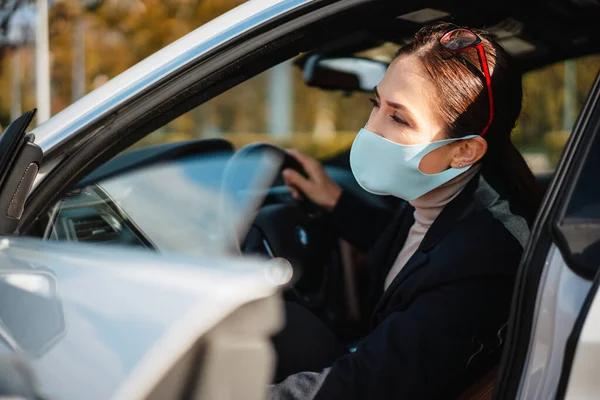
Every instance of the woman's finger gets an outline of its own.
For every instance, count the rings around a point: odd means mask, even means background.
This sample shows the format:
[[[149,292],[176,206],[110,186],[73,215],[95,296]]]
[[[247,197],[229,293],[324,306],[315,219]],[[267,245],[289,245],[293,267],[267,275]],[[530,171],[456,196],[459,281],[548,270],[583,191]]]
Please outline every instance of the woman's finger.
[[[291,149],[287,151],[291,155],[301,164],[304,169],[309,175],[313,175],[314,171],[315,171],[319,168],[320,164],[317,160],[314,159],[295,149]]]
[[[301,192],[307,193],[310,189],[311,182],[303,176],[297,172],[291,169],[285,169],[282,173],[285,182],[288,186],[292,186],[298,188]]]

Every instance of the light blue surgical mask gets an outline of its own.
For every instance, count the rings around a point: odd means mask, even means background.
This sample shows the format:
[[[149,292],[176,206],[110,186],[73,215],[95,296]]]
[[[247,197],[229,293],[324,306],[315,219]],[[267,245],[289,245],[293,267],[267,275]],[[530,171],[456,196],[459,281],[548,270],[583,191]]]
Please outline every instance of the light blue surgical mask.
[[[363,128],[356,137],[351,148],[350,163],[353,174],[362,188],[371,193],[379,195],[391,195],[409,201],[416,199],[467,171],[471,166],[460,168],[451,168],[436,174],[425,174],[419,170],[420,162],[426,155],[439,148],[451,143],[476,137],[476,135],[471,135],[460,138],[450,139],[415,145],[404,145],[393,142]]]

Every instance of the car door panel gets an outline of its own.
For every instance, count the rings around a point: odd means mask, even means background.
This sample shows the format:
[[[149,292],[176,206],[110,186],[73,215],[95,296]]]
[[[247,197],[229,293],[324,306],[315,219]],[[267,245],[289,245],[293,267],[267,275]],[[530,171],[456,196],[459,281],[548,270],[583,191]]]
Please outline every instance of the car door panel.
[[[596,398],[600,390],[600,382],[597,378],[597,367],[600,356],[600,331],[598,322],[600,321],[600,302],[597,295],[600,282],[600,275],[595,279],[592,287],[587,296],[584,304],[567,343],[566,354],[558,391],[557,399],[587,399]]]
[[[540,283],[542,289],[536,302],[536,313],[538,317],[533,326],[531,334],[531,349],[524,371],[519,393],[517,398],[524,399],[549,399],[555,397],[557,388],[556,383],[560,377],[562,361],[565,349],[565,345],[591,285],[589,281],[582,278],[568,269],[558,248],[552,246],[548,256],[547,265]]]
[[[252,357],[257,361],[256,375],[262,387],[255,387],[249,398],[258,398],[263,395],[273,364],[268,338],[281,324],[277,281],[266,279],[270,276],[260,262],[228,259],[195,259],[160,255],[147,251],[65,243],[50,243],[32,239],[0,238],[0,279],[9,271],[23,273],[48,270],[56,280],[57,294],[64,316],[64,329],[60,335],[54,335],[42,353],[31,353],[18,346],[11,346],[10,340],[1,340],[0,353],[17,353],[29,361],[44,393],[55,399],[107,399],[118,395],[122,398],[147,398],[163,378],[183,358],[198,360],[197,344],[238,309],[250,303],[256,313],[251,319],[245,314],[245,325],[237,322],[238,348],[242,355],[231,350],[231,342],[220,342],[220,346],[211,346],[214,352],[225,347],[229,355]],[[7,308],[0,308],[0,339],[25,330],[13,324],[21,324],[34,330],[39,323],[30,309],[15,301],[2,298],[11,304],[11,314],[18,313],[22,318],[5,320],[1,314]],[[16,280],[14,286],[38,295],[34,290]],[[199,373],[197,367],[182,371],[181,377]],[[220,339],[227,338],[221,327]],[[17,344],[22,337],[12,337]]]

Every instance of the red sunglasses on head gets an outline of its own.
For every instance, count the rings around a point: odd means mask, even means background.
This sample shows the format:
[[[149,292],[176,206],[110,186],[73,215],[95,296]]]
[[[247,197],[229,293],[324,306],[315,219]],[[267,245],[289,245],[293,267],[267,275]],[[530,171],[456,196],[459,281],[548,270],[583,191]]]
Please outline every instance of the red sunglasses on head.
[[[490,73],[488,67],[487,60],[484,49],[484,44],[480,37],[469,29],[463,28],[457,28],[449,31],[444,34],[439,41],[441,45],[445,47],[449,51],[453,53],[459,53],[472,48],[476,48],[478,52],[478,55],[485,78],[487,88],[489,103],[489,118],[487,124],[480,134],[480,136],[484,136],[493,121],[494,113],[494,107]]]

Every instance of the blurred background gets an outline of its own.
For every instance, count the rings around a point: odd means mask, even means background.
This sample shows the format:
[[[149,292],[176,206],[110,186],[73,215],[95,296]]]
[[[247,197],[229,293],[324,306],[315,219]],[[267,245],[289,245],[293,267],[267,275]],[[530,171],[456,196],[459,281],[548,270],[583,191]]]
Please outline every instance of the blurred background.
[[[41,122],[144,58],[196,28],[244,2],[237,0],[0,0],[0,125],[5,126],[24,111],[41,106]],[[318,158],[329,157],[349,147],[357,131],[364,125],[371,110],[367,94],[345,94],[310,88],[303,83],[301,70],[289,62],[277,66],[249,80],[185,114],[143,139],[137,146],[198,138],[225,137],[237,146],[256,141],[269,141],[288,147],[297,147]],[[514,133],[515,144],[523,151],[535,173],[545,173],[553,170],[600,65],[600,56],[592,56],[560,63],[524,75],[525,96],[523,112]],[[386,44],[363,55],[388,62],[396,49],[396,45]],[[40,91],[40,84],[47,81],[48,91]],[[43,100],[38,103],[37,98],[47,99],[45,112]],[[45,54],[48,66],[42,62]],[[38,35],[46,29],[47,35]]]

